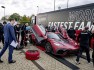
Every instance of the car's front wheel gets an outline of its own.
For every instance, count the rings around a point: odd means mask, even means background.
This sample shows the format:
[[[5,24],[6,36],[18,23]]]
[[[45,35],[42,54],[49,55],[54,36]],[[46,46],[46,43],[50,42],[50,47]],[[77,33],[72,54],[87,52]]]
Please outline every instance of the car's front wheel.
[[[48,41],[45,46],[46,52],[52,53],[53,49],[52,51],[52,47],[50,43]]]

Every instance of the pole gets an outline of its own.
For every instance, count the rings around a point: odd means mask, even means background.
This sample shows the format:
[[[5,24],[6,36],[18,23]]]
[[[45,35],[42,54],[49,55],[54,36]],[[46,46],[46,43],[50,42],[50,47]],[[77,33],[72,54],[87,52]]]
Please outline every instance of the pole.
[[[68,7],[69,0],[67,0],[67,9]]]
[[[54,1],[54,12],[55,10],[55,0]]]
[[[4,22],[5,20],[5,7],[4,9]]]
[[[3,9],[4,7],[4,22],[5,20],[5,6],[1,6]]]
[[[37,6],[37,15],[39,11],[39,6]]]

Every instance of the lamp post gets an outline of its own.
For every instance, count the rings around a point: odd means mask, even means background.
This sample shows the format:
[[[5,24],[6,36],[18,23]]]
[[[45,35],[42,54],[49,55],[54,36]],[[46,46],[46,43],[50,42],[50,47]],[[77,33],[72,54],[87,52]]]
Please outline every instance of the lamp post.
[[[39,6],[37,6],[37,15],[39,11]]]
[[[67,9],[68,7],[69,0],[67,0]]]
[[[55,10],[55,0],[54,1],[54,12]]]
[[[4,22],[5,20],[5,6],[1,6],[3,9],[4,7]]]

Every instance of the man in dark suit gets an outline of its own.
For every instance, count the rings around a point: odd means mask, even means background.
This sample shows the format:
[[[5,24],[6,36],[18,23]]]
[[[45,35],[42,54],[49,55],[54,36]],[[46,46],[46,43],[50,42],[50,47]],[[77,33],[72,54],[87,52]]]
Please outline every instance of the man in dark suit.
[[[8,62],[11,63],[15,63],[17,61],[13,60],[12,61],[12,56],[14,47],[10,45],[13,40],[16,42],[16,38],[13,25],[15,23],[15,19],[10,19],[10,23],[6,24],[4,27],[4,46],[0,53],[0,63],[4,63],[3,62],[1,59],[2,56],[5,52],[8,47],[9,47],[9,53]]]

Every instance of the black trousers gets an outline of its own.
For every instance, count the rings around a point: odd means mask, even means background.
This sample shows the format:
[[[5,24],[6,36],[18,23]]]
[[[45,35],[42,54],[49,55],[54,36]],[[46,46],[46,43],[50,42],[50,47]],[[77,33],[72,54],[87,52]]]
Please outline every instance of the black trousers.
[[[16,33],[17,42],[18,40],[19,42],[19,39],[20,33]]]
[[[4,44],[4,36],[2,35],[0,35],[0,43],[2,40],[3,46]]]
[[[93,45],[93,50],[92,54],[93,64],[94,66],[94,43]]]
[[[92,56],[93,62],[93,66],[94,64],[94,50],[93,48]]]
[[[87,52],[86,53],[87,61],[90,62],[90,58],[89,47],[81,46],[78,52],[76,61],[79,62],[79,60],[82,55],[83,51]]]
[[[23,41],[24,43],[24,39],[25,33],[23,31],[21,34],[21,41],[20,45],[23,46],[24,45]]]

